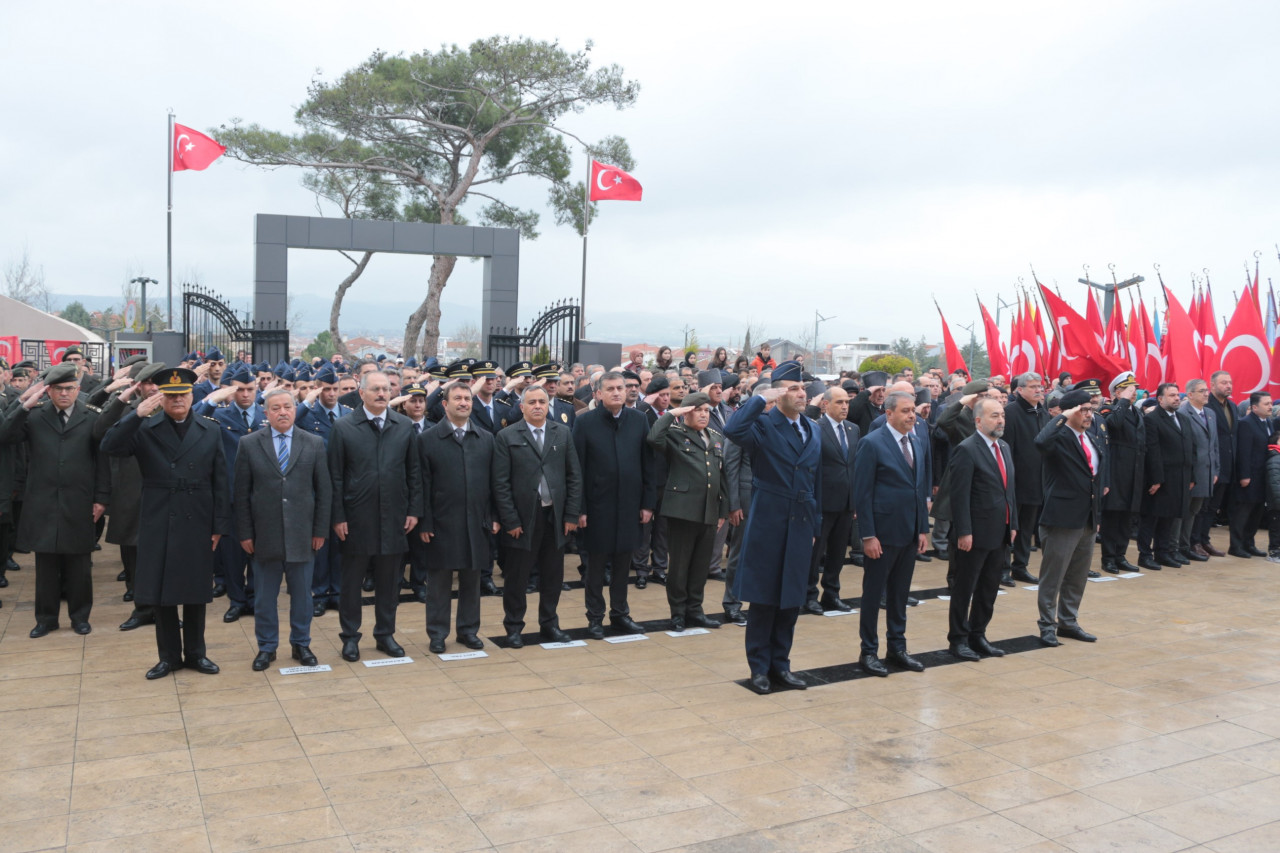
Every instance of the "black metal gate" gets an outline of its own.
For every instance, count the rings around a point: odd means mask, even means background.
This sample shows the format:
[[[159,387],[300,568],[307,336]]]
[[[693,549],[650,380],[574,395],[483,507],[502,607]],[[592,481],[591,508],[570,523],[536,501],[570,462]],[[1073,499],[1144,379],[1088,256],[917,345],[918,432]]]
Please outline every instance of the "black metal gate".
[[[289,332],[281,323],[271,322],[255,323],[246,311],[243,322],[218,294],[198,286],[188,285],[183,294],[183,325],[186,341],[186,351],[206,352],[216,346],[230,360],[234,359],[237,350],[247,350],[251,362],[267,361],[273,364],[288,357]]]
[[[41,371],[62,361],[62,354],[68,345],[74,344],[80,348],[85,358],[92,362],[95,372],[100,376],[109,375],[111,367],[108,363],[108,344],[99,342],[55,341],[23,338],[20,342],[22,361],[33,361],[37,370]],[[16,358],[12,363],[19,363]]]
[[[578,360],[579,339],[579,306],[570,300],[552,304],[524,331],[507,327],[493,327],[490,331],[490,347],[489,357],[505,369],[517,361],[526,360],[536,364],[558,363],[565,367]]]

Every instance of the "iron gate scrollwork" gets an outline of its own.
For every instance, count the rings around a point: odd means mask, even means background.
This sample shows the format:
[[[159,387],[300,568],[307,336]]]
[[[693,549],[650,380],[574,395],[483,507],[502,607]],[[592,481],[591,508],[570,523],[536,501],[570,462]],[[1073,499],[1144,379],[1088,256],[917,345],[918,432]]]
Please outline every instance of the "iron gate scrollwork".
[[[11,359],[12,365],[26,360],[34,362],[38,371],[42,371],[47,368],[62,361],[62,355],[67,346],[73,344],[79,347],[85,359],[91,362],[96,373],[101,376],[109,375],[111,367],[108,363],[108,351],[106,343],[98,342],[60,341],[53,342],[40,339],[28,339],[22,338],[20,342],[21,359]],[[52,347],[54,342],[59,345]]]
[[[280,323],[254,322],[246,312],[243,322],[231,307],[217,294],[205,288],[188,285],[183,294],[183,317],[187,351],[206,352],[216,346],[231,360],[237,349],[249,349],[251,361],[264,360],[273,363],[288,357],[289,331]]]
[[[552,304],[524,331],[507,327],[493,327],[490,331],[489,357],[505,369],[517,361],[530,361],[536,363],[558,363],[566,368],[578,360],[579,338],[579,306],[570,300]]]

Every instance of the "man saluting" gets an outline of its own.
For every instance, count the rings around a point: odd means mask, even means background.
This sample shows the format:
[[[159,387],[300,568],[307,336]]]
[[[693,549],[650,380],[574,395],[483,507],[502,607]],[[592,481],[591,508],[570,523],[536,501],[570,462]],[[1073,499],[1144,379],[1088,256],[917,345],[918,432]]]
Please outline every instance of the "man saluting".
[[[206,607],[212,600],[213,555],[221,536],[231,532],[230,499],[218,424],[209,418],[191,414],[194,372],[183,367],[164,370],[156,377],[159,390],[108,430],[102,441],[101,450],[113,456],[135,456],[143,479],[142,500],[135,592],[138,604],[154,605],[159,662],[146,673],[147,679],[158,679],[186,666],[205,674],[216,674],[220,668],[207,658],[204,635]],[[182,623],[178,620],[178,604],[183,606]],[[151,416],[163,408],[163,416]]]

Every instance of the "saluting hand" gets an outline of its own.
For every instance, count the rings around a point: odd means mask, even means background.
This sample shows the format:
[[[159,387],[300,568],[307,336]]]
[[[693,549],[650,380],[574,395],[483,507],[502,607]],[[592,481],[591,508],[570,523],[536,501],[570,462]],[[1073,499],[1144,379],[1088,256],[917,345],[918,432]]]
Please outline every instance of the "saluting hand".
[[[775,402],[783,397],[786,392],[785,388],[770,388],[757,395],[767,403]]]
[[[144,418],[148,417],[160,407],[164,398],[164,393],[157,391],[149,396],[138,405],[137,410],[137,414],[140,418]]]
[[[691,406],[682,406],[677,408],[669,410],[668,413],[675,417],[681,417],[695,409]]]
[[[394,408],[402,405],[409,400],[409,395],[402,395],[394,398],[388,403],[388,406]]]
[[[308,391],[304,399],[304,402],[309,405],[313,404],[318,398],[322,390],[323,386],[318,383],[315,387]]]
[[[33,408],[44,394],[48,386],[42,381],[38,381],[27,389],[20,398],[23,408],[29,410]]]

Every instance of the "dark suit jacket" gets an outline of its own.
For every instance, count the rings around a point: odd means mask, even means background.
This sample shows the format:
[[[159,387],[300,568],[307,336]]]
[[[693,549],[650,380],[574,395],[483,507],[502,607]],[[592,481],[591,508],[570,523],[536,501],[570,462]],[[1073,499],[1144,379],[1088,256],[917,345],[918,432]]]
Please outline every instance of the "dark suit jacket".
[[[545,476],[551,497],[555,522],[553,534],[558,549],[565,546],[564,521],[569,520],[576,524],[582,511],[582,484],[581,469],[569,426],[547,419],[544,429],[543,451],[539,452],[528,424],[523,421],[504,429],[496,435],[492,471],[494,500],[501,529],[501,540],[506,547],[528,551],[531,546],[530,532],[535,514],[541,511],[538,489],[540,478]],[[522,527],[525,533],[518,539],[511,538],[506,531]]]
[[[415,433],[408,418],[389,409],[384,414],[383,430],[378,431],[362,407],[335,423],[328,446],[328,462],[332,485],[332,524],[348,523],[348,535],[341,545],[343,553],[374,555],[401,554],[405,549],[405,521],[408,516],[422,517],[423,487]]]
[[[1237,482],[1238,494],[1243,500],[1253,503],[1262,503],[1266,497],[1265,473],[1268,441],[1270,432],[1270,425],[1251,413],[1237,420],[1235,436],[1235,453],[1234,478]],[[1247,487],[1238,487],[1238,481],[1248,479],[1251,481]]]
[[[909,437],[915,462],[914,469],[909,467],[898,441],[898,433],[887,425],[872,432],[860,441],[855,463],[854,478],[855,503],[861,537],[865,539],[875,537],[885,546],[899,547],[913,544],[918,536],[929,531],[927,502],[931,489],[926,453],[917,434],[913,431]]]
[[[453,425],[446,419],[416,437],[424,488],[424,507],[417,531],[434,534],[427,553],[429,565],[448,571],[464,569],[482,570],[492,559],[488,538],[497,515],[492,492],[493,475],[494,437],[472,420],[461,444],[455,438]]]
[[[1043,501],[1043,480],[1039,453],[1035,447],[1034,440],[1049,419],[1046,407],[1042,404],[1034,408],[1015,393],[1014,398],[1004,407],[1006,424],[1003,438],[1011,450],[1019,475],[1017,485],[1017,503],[1025,505],[1041,505]]]
[[[332,427],[329,420],[328,411],[322,408],[318,402],[313,408],[303,403],[298,404],[295,414],[295,425],[320,438],[327,447]],[[349,414],[352,410],[341,403],[337,403],[334,423],[339,419]]]
[[[1001,476],[998,464],[986,438],[978,432],[958,444],[953,452],[949,479],[952,529],[956,538],[972,534],[974,550],[991,550],[1010,543],[1010,530],[1018,530],[1017,506],[1019,502],[1016,488],[1015,463],[1011,448],[1003,440],[999,442],[1005,465],[1005,478]]]
[[[583,483],[583,512],[587,515],[588,525],[581,533],[581,544],[588,552],[615,553],[634,550],[640,545],[640,509],[654,510],[656,502],[656,488],[653,476],[652,456],[646,442],[649,427],[646,417],[637,410],[623,407],[616,419],[603,405],[579,413],[573,428],[573,437],[582,471]]]
[[[228,405],[215,407],[206,404],[200,407],[193,405],[192,413],[209,417],[221,425],[220,435],[223,445],[223,455],[226,462],[228,476],[227,480],[229,489],[234,493],[234,473],[236,457],[240,440],[253,432],[266,428],[265,412],[261,406],[255,403],[250,410],[250,428],[246,429],[240,408],[236,404],[232,403]]]
[[[493,419],[478,397],[473,397],[471,413],[472,423],[482,427],[495,435],[503,429],[521,420],[523,416],[519,407],[513,407],[502,401],[495,395],[492,399]]]
[[[1036,437],[1035,444],[1042,454],[1045,489],[1045,498],[1040,523],[1045,526],[1074,529],[1093,528],[1098,525],[1104,470],[1104,445],[1090,438],[1099,459],[1095,460],[1097,474],[1093,473],[1082,451],[1077,435],[1066,423],[1066,418],[1059,414],[1047,424]]]
[[[847,455],[841,447],[838,435],[832,427],[831,420],[824,415],[816,420],[817,433],[821,439],[821,475],[822,489],[820,497],[820,508],[823,513],[852,513],[854,508],[853,489],[853,474],[860,429],[846,419],[839,425],[845,434],[848,451]]]
[[[1216,398],[1211,393],[1206,407],[1213,413],[1217,421],[1218,448],[1219,454],[1219,473],[1220,481],[1229,481],[1241,479],[1234,475],[1235,451],[1235,427],[1240,420],[1229,399],[1225,407],[1232,407],[1230,414]],[[1228,422],[1228,413],[1231,418]]]
[[[253,539],[255,558],[264,561],[305,562],[313,558],[312,538],[328,539],[332,499],[332,487],[323,440],[300,429],[295,422],[290,443],[289,459],[284,473],[279,468],[274,431],[269,428],[256,431],[242,440],[237,456],[233,503],[238,541]]]

